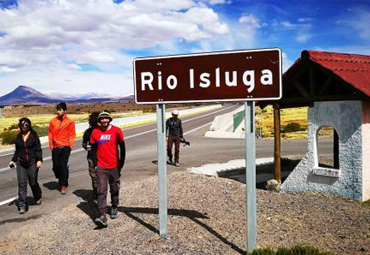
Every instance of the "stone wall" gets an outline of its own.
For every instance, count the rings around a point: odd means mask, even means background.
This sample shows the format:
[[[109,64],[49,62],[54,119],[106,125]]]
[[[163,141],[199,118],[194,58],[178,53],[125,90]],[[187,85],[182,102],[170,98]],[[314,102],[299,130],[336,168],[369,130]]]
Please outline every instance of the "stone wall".
[[[107,102],[95,103],[71,104],[67,104],[69,114],[70,113],[89,113],[95,111],[99,112],[103,110],[107,110],[111,112],[118,112],[131,111],[142,110],[155,111],[155,105],[138,105],[132,102],[117,102],[113,103]],[[22,106],[24,105],[16,106],[7,106],[2,109],[2,114],[4,117],[19,116],[25,116],[41,114],[54,114],[56,111],[54,103],[53,105],[32,105]]]
[[[139,105],[133,102],[102,102],[100,103],[89,103],[71,104],[67,104],[68,113],[90,113],[95,111],[99,112],[103,110],[106,110],[113,113],[114,112],[141,111],[156,112],[156,105]],[[0,110],[3,117],[24,116],[34,115],[41,114],[56,114],[56,104],[48,105],[28,105],[10,106],[6,106]],[[166,109],[189,107],[189,104],[166,104]],[[198,106],[207,105],[207,103],[195,103],[190,106]]]

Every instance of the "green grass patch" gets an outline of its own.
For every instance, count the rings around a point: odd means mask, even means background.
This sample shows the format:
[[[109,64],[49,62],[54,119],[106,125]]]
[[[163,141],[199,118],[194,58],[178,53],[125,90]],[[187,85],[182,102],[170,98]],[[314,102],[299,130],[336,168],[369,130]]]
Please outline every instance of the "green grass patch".
[[[247,255],[334,255],[333,253],[327,252],[320,252],[318,248],[309,246],[296,246],[289,248],[285,247],[281,247],[276,250],[276,251],[273,249],[268,247],[266,248],[262,248],[256,249],[252,252],[247,253]]]
[[[366,207],[370,208],[370,200],[368,200],[364,202],[361,204],[365,207]]]
[[[4,145],[8,145],[15,144],[16,139],[17,135],[17,131],[5,131],[0,134],[0,138],[2,139],[1,143]]]
[[[38,135],[40,137],[49,135],[48,134],[48,126],[34,126],[33,129]]]

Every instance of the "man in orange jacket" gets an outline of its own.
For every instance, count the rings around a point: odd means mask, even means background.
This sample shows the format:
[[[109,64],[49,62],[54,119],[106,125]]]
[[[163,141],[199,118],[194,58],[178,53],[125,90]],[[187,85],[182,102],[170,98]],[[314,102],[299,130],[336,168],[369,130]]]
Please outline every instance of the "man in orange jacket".
[[[75,140],[75,125],[74,121],[67,117],[66,113],[67,109],[66,103],[62,102],[56,106],[57,112],[57,116],[50,121],[49,126],[48,134],[49,140],[49,146],[52,151],[53,172],[58,180],[58,184],[62,195],[66,194],[66,189],[68,186],[69,170],[68,166],[68,162],[71,151],[74,146]]]

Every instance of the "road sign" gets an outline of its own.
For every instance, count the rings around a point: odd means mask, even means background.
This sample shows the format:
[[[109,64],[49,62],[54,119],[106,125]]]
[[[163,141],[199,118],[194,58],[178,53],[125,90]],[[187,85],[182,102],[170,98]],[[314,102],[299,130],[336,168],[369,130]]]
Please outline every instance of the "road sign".
[[[139,104],[187,103],[199,102],[232,101],[279,100],[282,95],[282,71],[281,50],[277,48],[269,49],[230,51],[182,55],[165,56],[144,58],[135,58],[134,63],[135,101]]]

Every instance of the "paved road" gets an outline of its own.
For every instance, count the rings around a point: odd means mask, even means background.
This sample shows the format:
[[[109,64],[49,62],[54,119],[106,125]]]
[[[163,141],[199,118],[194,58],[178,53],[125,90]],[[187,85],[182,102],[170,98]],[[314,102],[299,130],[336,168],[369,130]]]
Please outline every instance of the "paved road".
[[[10,160],[11,155],[0,155],[0,190],[0,221],[1,233],[6,233],[5,229],[14,227],[22,222],[34,219],[50,213],[72,203],[78,204],[80,197],[87,199],[91,194],[91,182],[87,171],[86,152],[81,150],[81,139],[76,142],[75,152],[71,155],[69,163],[70,167],[70,185],[67,195],[63,196],[56,190],[57,186],[51,168],[50,151],[45,147],[44,152],[44,163],[39,175],[39,181],[43,191],[43,204],[39,206],[30,206],[29,212],[23,215],[18,214],[16,206],[8,200],[17,196],[16,171],[4,169]],[[201,166],[210,163],[223,163],[233,159],[245,158],[244,139],[219,139],[203,137],[215,116],[234,110],[240,105],[234,105],[182,118],[185,136],[191,143],[191,147],[181,147],[180,169],[169,165],[168,173],[184,170],[189,167]],[[122,175],[122,181],[123,185],[128,182],[144,179],[157,174],[157,166],[153,161],[157,160],[156,129],[156,123],[123,129],[127,150],[126,163]],[[282,141],[282,155],[304,155],[308,149],[306,139]],[[256,148],[257,158],[268,157],[273,157],[274,139],[257,139]],[[29,198],[31,203],[33,198]]]

